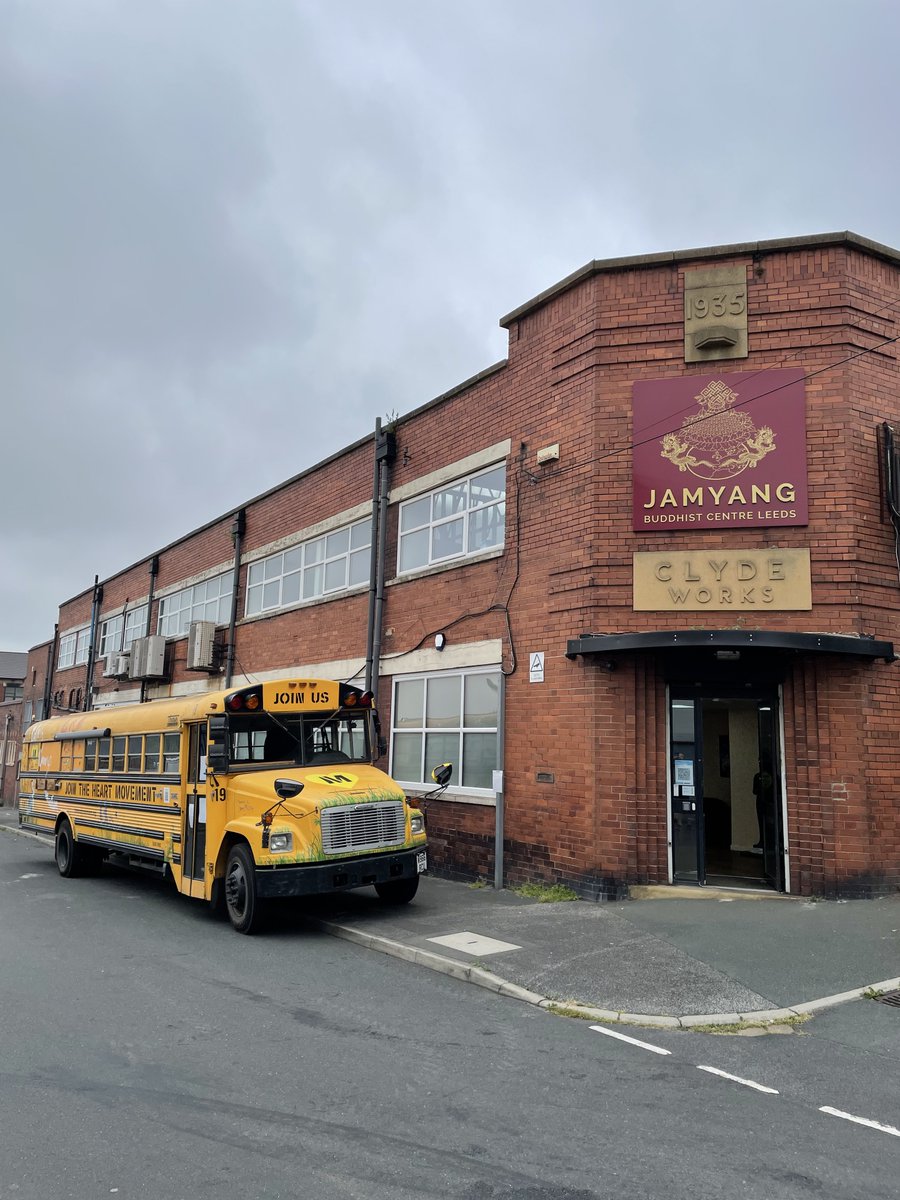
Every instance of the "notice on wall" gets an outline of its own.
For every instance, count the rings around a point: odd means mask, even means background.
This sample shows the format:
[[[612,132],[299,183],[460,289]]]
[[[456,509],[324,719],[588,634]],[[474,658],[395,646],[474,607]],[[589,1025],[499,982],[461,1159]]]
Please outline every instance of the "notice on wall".
[[[694,764],[692,760],[676,760],[674,764],[674,782],[677,787],[693,787],[694,783]]]
[[[532,652],[529,657],[529,680],[531,683],[544,682],[544,652]]]
[[[810,552],[805,548],[752,550],[717,547],[698,551],[640,552],[633,555],[633,607],[635,611],[765,611],[808,610],[812,607]]]

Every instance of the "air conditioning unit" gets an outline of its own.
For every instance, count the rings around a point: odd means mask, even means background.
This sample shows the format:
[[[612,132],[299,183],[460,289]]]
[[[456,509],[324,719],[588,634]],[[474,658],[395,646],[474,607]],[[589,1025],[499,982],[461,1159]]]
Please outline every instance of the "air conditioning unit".
[[[117,651],[108,654],[104,661],[103,678],[113,678],[117,676],[117,669],[120,653]]]
[[[115,669],[111,672],[117,679],[128,679],[130,674],[131,651],[123,651],[114,656],[115,660]]]
[[[219,644],[217,640],[215,623],[210,621],[197,621],[191,623],[189,627],[186,665],[188,670],[212,672],[218,670],[219,660]]]
[[[166,675],[166,640],[163,636],[156,635],[138,639],[132,643],[129,675],[130,679],[164,679]]]

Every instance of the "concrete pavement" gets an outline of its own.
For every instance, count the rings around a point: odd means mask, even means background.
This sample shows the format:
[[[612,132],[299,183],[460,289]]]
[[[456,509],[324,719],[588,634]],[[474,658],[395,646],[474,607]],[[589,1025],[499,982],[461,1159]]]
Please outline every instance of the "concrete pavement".
[[[305,918],[323,931],[535,1004],[570,1007],[596,1019],[676,1026],[778,1022],[854,999],[870,988],[882,991],[900,988],[900,898],[838,902],[816,901],[762,894],[681,888],[652,889],[652,896],[609,905],[577,901],[542,903],[519,895],[425,876],[413,903],[396,909],[381,906],[369,890],[297,903]],[[0,807],[0,830],[15,831],[18,822],[15,810]]]

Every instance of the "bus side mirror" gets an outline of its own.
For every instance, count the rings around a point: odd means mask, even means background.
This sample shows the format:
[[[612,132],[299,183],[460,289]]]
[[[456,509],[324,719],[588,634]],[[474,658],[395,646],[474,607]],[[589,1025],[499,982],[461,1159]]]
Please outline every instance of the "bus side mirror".
[[[228,719],[226,715],[216,715],[209,718],[208,727],[207,756],[207,771],[213,773],[227,773],[229,764],[228,746],[229,742]]]
[[[448,784],[452,774],[452,764],[448,763],[444,763],[434,768],[431,774],[434,782],[440,787],[444,787]]]
[[[275,780],[274,785],[274,789],[279,798],[284,801],[291,799],[300,794],[304,787],[303,783],[294,779],[280,778]]]

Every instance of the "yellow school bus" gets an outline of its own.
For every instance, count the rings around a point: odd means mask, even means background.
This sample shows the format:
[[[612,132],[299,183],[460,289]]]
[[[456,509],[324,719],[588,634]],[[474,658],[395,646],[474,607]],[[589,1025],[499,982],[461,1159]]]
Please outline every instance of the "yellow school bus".
[[[383,902],[399,905],[413,899],[427,862],[424,817],[394,781],[372,764],[379,731],[371,694],[349,685],[322,679],[283,679],[238,688],[70,715],[35,723],[24,735],[19,788],[19,823],[26,829],[54,836],[57,868],[66,878],[91,871],[106,858],[170,874],[180,892],[225,910],[237,932],[250,933],[258,928],[268,899],[340,891],[372,885]]]

